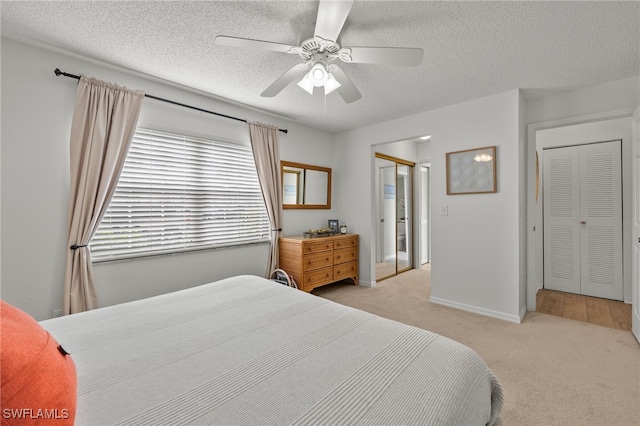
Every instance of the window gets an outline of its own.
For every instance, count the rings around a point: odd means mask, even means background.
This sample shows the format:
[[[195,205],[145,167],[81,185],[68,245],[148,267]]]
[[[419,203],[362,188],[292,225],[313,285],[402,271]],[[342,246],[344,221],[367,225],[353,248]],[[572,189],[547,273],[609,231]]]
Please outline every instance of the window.
[[[258,180],[251,147],[138,128],[136,132],[114,195],[90,245],[93,261],[100,261],[178,252],[268,241],[270,236],[270,226]]]

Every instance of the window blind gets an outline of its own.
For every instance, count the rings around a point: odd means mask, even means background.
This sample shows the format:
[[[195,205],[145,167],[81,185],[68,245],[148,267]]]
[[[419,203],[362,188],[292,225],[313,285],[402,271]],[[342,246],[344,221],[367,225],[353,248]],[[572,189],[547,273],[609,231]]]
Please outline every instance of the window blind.
[[[270,226],[258,180],[251,148],[241,145],[137,128],[112,200],[90,244],[93,261],[100,261],[268,241],[270,236]]]

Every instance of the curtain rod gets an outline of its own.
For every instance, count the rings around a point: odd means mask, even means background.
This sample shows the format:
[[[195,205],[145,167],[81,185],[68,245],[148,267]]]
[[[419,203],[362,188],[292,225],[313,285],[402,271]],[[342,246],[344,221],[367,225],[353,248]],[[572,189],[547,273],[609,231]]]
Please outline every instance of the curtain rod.
[[[187,108],[223,117],[247,123],[247,120],[219,113],[182,103],[151,95],[145,93],[145,97],[160,101]],[[61,71],[58,67],[53,72],[58,76],[63,76],[79,80],[81,76],[77,75],[71,74]],[[285,134],[289,131],[286,129],[277,129]]]

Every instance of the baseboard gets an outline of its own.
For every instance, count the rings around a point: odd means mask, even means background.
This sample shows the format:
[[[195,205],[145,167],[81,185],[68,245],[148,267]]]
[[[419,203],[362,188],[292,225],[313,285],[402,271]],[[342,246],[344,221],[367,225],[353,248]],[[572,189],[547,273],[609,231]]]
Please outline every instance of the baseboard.
[[[376,286],[376,282],[371,282],[367,281],[359,280],[358,285],[365,287],[371,288]]]
[[[522,323],[524,320],[525,316],[527,312],[527,308],[526,304],[521,308],[520,313],[520,319],[519,323]]]
[[[501,312],[483,308],[458,302],[456,302],[431,296],[429,300],[433,303],[442,305],[466,311],[490,317],[515,323],[521,323],[526,313],[526,307],[524,307],[524,314],[521,309],[520,315],[512,315]]]

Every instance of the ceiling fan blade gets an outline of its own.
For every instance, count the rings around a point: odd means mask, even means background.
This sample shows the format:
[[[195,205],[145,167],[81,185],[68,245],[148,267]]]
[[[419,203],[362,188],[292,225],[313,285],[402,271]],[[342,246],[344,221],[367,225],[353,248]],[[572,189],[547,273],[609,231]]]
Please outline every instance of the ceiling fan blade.
[[[424,51],[419,48],[405,48],[383,47],[348,47],[340,49],[337,56],[343,61],[349,63],[384,64],[410,66],[417,66],[422,62]]]
[[[227,46],[262,50],[296,54],[300,48],[298,46],[294,46],[266,41],[241,38],[226,36],[217,36],[215,39],[215,44],[221,46]]]
[[[337,0],[320,0],[318,10],[314,36],[321,39],[336,42],[353,4],[353,0],[347,0],[343,1]]]
[[[336,90],[341,96],[346,103],[351,103],[361,98],[362,96],[361,94],[352,82],[349,77],[345,74],[343,70],[336,66],[337,67],[332,67],[331,73],[334,77],[341,85]]]
[[[297,78],[300,78],[309,70],[311,63],[301,63],[295,65],[286,72],[261,93],[261,97],[272,97],[278,94],[282,90],[289,84]]]

